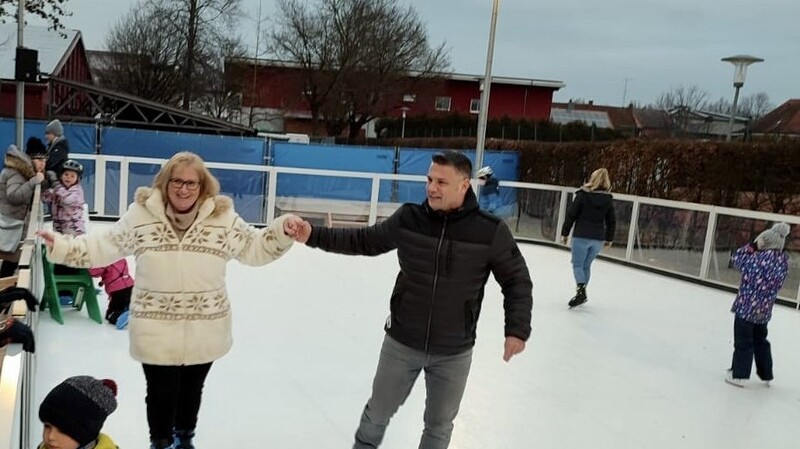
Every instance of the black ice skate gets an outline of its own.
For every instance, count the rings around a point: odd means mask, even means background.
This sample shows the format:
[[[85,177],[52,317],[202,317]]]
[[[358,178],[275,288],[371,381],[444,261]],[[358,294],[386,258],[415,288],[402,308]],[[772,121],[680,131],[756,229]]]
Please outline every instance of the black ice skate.
[[[569,307],[572,308],[583,304],[588,301],[585,288],[585,284],[578,284],[576,291],[576,295],[568,302]]]

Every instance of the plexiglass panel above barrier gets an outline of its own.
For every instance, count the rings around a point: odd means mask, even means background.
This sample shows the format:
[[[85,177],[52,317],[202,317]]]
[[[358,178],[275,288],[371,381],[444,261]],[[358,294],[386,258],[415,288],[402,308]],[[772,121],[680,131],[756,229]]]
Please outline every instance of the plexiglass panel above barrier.
[[[731,251],[750,240],[773,222],[784,221],[795,227],[786,244],[792,263],[789,277],[780,296],[782,300],[798,304],[800,285],[800,230],[798,217],[615,194],[616,231],[612,248],[604,250],[603,256],[649,268],[730,287],[738,286],[739,274],[729,263]],[[424,201],[426,177],[417,175],[404,175],[235,164],[208,163],[212,170],[220,179],[223,193],[240,192],[233,196],[238,213],[253,224],[268,223],[276,216],[290,212],[306,217],[317,225],[362,226],[380,222],[397,209],[404,199],[416,203]],[[576,188],[503,181],[499,185],[505,200],[492,210],[504,220],[519,240],[558,244],[567,209]],[[85,160],[94,167],[95,174],[83,179],[84,189],[93,191],[87,198],[91,209],[104,216],[120,216],[131,202],[137,185],[151,185],[154,174],[165,160],[158,159],[75,154],[75,158]],[[340,186],[348,186],[345,192],[337,191]]]

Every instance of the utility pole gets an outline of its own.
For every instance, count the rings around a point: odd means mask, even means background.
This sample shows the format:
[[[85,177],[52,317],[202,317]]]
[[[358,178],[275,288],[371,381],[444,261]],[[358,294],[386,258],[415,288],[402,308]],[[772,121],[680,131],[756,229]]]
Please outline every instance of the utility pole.
[[[484,158],[484,152],[489,103],[492,78],[492,67],[497,20],[500,0],[493,0],[493,6],[490,27],[489,41],[487,53],[486,68],[483,83],[483,88],[478,121],[476,155],[475,168],[478,169],[482,167]]]
[[[22,81],[17,81],[16,90],[16,146],[22,150],[24,142],[24,111],[25,83]],[[17,30],[17,48],[23,48],[24,20],[25,0],[19,0],[17,18],[18,25]],[[15,64],[19,64],[18,60]]]
[[[629,78],[624,78],[624,88],[622,102],[622,108],[626,107],[626,102],[628,86],[628,82],[633,80]]]
[[[259,3],[257,21],[257,31],[255,53],[253,63],[254,67],[253,72],[253,86],[251,102],[249,114],[249,119],[248,126],[252,128],[254,119],[254,109],[259,97],[257,94],[257,80],[258,62],[260,46],[262,2],[260,0]]]

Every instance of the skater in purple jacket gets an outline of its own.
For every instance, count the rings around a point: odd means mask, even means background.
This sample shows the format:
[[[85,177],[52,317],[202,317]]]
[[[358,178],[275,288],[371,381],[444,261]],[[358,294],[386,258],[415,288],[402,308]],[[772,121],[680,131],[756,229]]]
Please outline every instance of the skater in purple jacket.
[[[774,303],[787,275],[789,258],[784,250],[785,240],[790,231],[789,225],[785,223],[778,223],[759,235],[754,242],[737,249],[732,258],[733,264],[741,273],[741,280],[739,290],[731,309],[735,313],[734,332],[734,350],[731,368],[726,379],[729,384],[739,387],[743,387],[751,372],[753,360],[755,360],[757,376],[768,384],[773,378],[773,367],[770,343],[767,339],[768,330],[767,325],[771,317]]]
[[[64,161],[58,181],[53,183],[52,187],[42,194],[42,200],[47,203],[52,203],[53,226],[55,231],[63,234],[74,235],[80,235],[85,234],[85,225],[83,217],[85,200],[83,190],[80,183],[83,171],[82,165],[73,159]]]

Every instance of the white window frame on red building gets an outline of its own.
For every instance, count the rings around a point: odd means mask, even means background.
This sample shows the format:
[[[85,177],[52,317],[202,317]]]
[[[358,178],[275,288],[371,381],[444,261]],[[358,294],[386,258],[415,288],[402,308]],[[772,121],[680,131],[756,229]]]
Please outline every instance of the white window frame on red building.
[[[470,102],[470,107],[469,112],[472,114],[479,114],[480,110],[480,98],[475,99],[474,97]]]
[[[435,103],[434,107],[436,111],[443,112],[450,112],[452,105],[452,98],[449,96],[437,96],[435,99]],[[442,106],[439,102],[443,102],[446,101],[446,107]]]

